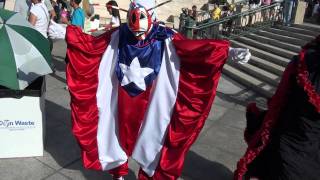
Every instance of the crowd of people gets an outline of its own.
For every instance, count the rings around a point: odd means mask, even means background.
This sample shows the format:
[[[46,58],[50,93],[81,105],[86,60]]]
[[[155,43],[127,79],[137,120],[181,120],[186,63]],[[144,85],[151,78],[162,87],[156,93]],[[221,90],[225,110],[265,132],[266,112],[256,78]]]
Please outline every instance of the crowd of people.
[[[64,0],[45,0],[38,3],[46,5],[40,7],[49,13],[47,20],[43,20],[47,16],[42,12],[33,12],[40,16],[44,17],[40,18],[38,24],[34,15],[31,15],[31,20],[35,27],[45,34],[44,27],[48,25],[50,19],[60,23],[79,25],[82,28],[84,28],[84,19],[88,18],[92,20],[99,19],[99,16],[94,16],[94,9],[92,4],[89,0],[89,6],[83,9],[76,5],[81,3],[81,0],[70,1],[70,3]],[[193,27],[210,19],[216,21],[222,18],[233,15],[235,13],[236,5],[232,3],[217,1],[213,1],[213,9],[207,12],[203,11],[199,11],[195,5],[190,8],[182,8],[182,12],[180,15],[180,19],[179,30],[188,37],[192,37],[196,33],[188,28],[182,28],[185,27]],[[282,2],[283,10],[283,24],[289,27],[292,22],[292,17],[295,11],[296,4],[297,4],[296,0],[284,0],[283,2],[280,0],[248,0],[249,10],[257,8],[261,6],[267,6],[277,2]],[[121,19],[119,9],[113,8],[118,6],[116,1],[112,0],[106,3],[107,10],[111,16],[110,24],[107,22],[106,29],[117,27],[121,24]],[[14,9],[15,11],[20,13],[24,17],[29,18],[32,5],[32,0],[17,0]],[[319,0],[309,1],[306,13],[306,17],[319,17]],[[267,10],[261,12],[262,18],[267,21],[272,12]],[[248,26],[254,24],[253,15],[249,15]],[[228,29],[232,22],[229,22],[223,26]],[[155,5],[157,1],[150,1],[150,7]],[[152,12],[153,21],[156,19],[156,12]],[[139,0],[135,0],[135,2],[139,3]],[[36,10],[40,8],[32,8]]]
[[[193,37],[196,32],[191,30],[194,26],[205,23],[211,20],[211,22],[219,20],[225,17],[234,15],[238,9],[236,11],[236,4],[232,3],[216,1],[211,1],[214,9],[207,11],[197,11],[195,6],[192,7],[192,9],[182,8],[182,12],[180,15],[180,22],[179,29],[182,33],[188,37]],[[282,19],[284,26],[290,26],[293,22],[296,11],[297,5],[297,0],[248,0],[248,10],[254,10],[260,7],[264,7],[269,6],[276,3],[280,4],[272,9],[266,8],[260,11],[257,11],[257,13],[261,19],[257,20],[257,16],[253,13],[249,14],[247,26],[251,26],[258,22],[264,21],[268,21],[275,18]],[[319,0],[314,0],[309,2],[306,11],[306,17],[313,17],[320,20],[319,16],[320,12],[319,5]],[[222,24],[222,31],[229,31],[233,21],[231,20]],[[243,1],[242,4],[238,4],[239,8],[243,8]],[[279,10],[278,14],[274,13]],[[214,29],[215,34],[216,33]]]
[[[182,8],[182,12],[180,15],[179,31],[187,37],[192,37],[196,32],[191,30],[190,27],[194,27],[199,24],[202,23],[207,22],[210,20],[216,21],[222,18],[233,15],[235,11],[235,5],[234,3],[230,3],[230,4],[227,2],[222,5],[221,5],[217,2],[216,1],[213,5],[213,9],[212,10],[207,12],[205,11],[198,11],[196,6],[194,4],[191,9],[186,8]],[[226,23],[229,24],[231,23]]]
[[[98,15],[94,15],[94,9],[91,2],[87,3],[83,3],[82,6],[84,6],[84,4],[88,4],[89,7],[84,8],[80,7],[82,0],[70,0],[70,2],[63,0],[36,0],[38,1],[30,0],[16,0],[14,8],[14,11],[19,13],[32,24],[35,28],[37,30],[47,38],[47,30],[51,20],[60,23],[69,25],[70,24],[78,26],[84,29],[86,19],[93,19],[99,17]],[[120,20],[119,10],[111,7],[112,6],[117,7],[116,1],[111,0],[105,4],[110,5],[107,9],[111,16],[111,21],[112,27],[116,27],[120,25],[121,21]]]
[[[194,6],[192,6],[192,9],[184,8],[182,8],[182,13],[180,15],[179,20],[180,18],[179,28],[180,32],[181,32],[187,37],[192,37],[192,31],[189,30],[184,28],[185,27],[194,27],[196,25],[197,15],[197,8],[194,4]]]
[[[14,8],[14,11],[19,13],[23,18],[27,19],[34,28],[38,31],[46,38],[47,38],[50,43],[50,47],[52,50],[52,42],[48,35],[48,29],[51,20],[54,21],[58,21],[67,24],[71,24],[76,25],[82,28],[84,27],[85,16],[84,12],[80,6],[81,0],[71,0],[70,5],[72,8],[72,14],[69,14],[69,10],[68,12],[66,3],[61,0],[56,1],[58,2],[53,3],[49,0],[32,0],[28,1],[24,0],[16,0]],[[57,5],[63,9],[61,10],[56,8]]]
[[[50,23],[52,21],[68,25],[74,25],[79,27],[84,31],[86,17],[87,18],[93,17],[94,10],[85,10],[79,6],[81,2],[82,4],[82,0],[71,0],[69,2],[62,0],[15,0],[14,11],[19,13],[22,17],[29,21],[32,26],[38,31],[46,38],[48,39],[50,46],[50,52],[53,47],[52,39],[48,35]],[[119,10],[110,6],[117,7],[117,2],[112,0],[106,3],[107,10],[110,14],[112,18],[109,24],[107,24],[106,29],[114,28],[120,26],[121,20]]]

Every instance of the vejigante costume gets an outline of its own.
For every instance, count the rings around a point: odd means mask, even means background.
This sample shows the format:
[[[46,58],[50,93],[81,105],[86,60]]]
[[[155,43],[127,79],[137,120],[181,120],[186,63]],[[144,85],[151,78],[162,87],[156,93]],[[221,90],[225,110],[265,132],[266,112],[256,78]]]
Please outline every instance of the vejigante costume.
[[[66,39],[68,45],[67,56],[70,61],[67,66],[67,81],[71,96],[71,105],[73,128],[73,132],[82,150],[83,163],[86,168],[109,171],[115,178],[125,176],[128,172],[128,157],[133,158],[141,167],[138,178],[164,180],[177,179],[182,172],[185,156],[191,146],[198,136],[207,118],[216,94],[216,90],[223,66],[227,60],[230,50],[228,41],[220,40],[194,40],[186,39],[179,34],[157,22],[151,22],[149,12],[141,6],[132,3],[128,13],[127,24],[123,24],[118,28],[105,33],[98,37],[94,37],[83,33],[78,27],[68,25]],[[237,56],[236,51],[232,51],[233,57]]]

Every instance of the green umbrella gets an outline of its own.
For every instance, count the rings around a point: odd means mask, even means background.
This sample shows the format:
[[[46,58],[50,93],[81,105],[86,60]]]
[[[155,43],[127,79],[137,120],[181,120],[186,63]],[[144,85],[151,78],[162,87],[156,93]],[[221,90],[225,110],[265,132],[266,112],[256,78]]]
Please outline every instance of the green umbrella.
[[[49,42],[43,35],[36,30],[18,13],[10,11],[4,9],[0,9],[0,85],[10,88],[10,89],[21,90],[25,88],[34,80],[38,77],[47,74],[52,73],[51,64],[51,56]]]

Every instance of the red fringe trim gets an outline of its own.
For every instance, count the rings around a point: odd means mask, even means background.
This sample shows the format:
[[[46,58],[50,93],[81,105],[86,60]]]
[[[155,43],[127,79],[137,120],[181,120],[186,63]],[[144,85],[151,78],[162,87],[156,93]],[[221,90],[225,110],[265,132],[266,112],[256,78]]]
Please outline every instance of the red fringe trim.
[[[307,94],[309,98],[309,102],[315,107],[318,113],[320,113],[320,96],[316,91],[314,87],[310,81],[309,80],[309,74],[307,70],[307,67],[305,62],[305,58],[304,58],[306,50],[304,48],[300,53],[300,62],[298,66],[297,82],[300,87],[302,87]]]

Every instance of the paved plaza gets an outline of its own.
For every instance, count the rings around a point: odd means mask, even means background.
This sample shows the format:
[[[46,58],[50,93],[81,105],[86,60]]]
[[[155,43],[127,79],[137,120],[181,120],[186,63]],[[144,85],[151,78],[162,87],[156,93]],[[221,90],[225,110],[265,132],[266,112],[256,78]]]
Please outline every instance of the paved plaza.
[[[68,91],[64,89],[66,85],[65,74],[65,65],[64,61],[66,46],[65,41],[58,41],[54,43],[53,56],[53,60],[57,70],[56,73],[47,76],[46,109],[46,139],[44,157],[0,159],[0,180],[36,180],[40,179],[51,180],[107,180],[112,178],[105,172],[100,172],[83,169],[80,154],[80,150],[71,132],[71,128],[70,109],[69,105],[70,97]],[[257,101],[262,107],[266,100],[256,95],[251,91],[244,88],[227,77],[223,75],[219,84],[216,98],[208,119],[199,137],[188,153],[181,179],[188,180],[231,180],[238,160],[244,152],[246,147],[243,138],[243,131],[245,127],[245,105],[250,101]],[[129,175],[124,179],[129,180],[135,180],[139,166],[133,161],[129,161],[130,168]]]

